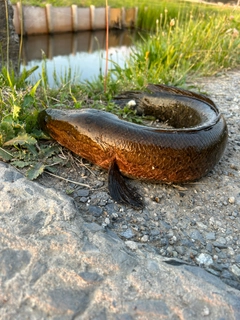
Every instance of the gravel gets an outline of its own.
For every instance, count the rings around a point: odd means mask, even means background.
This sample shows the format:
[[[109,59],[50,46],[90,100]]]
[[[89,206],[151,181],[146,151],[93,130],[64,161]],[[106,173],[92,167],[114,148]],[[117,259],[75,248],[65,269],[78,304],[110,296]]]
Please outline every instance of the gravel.
[[[59,175],[74,181],[88,184],[90,188],[81,186],[51,177],[46,172],[37,180],[46,186],[60,189],[74,198],[80,215],[88,222],[95,222],[103,228],[113,230],[133,250],[144,247],[153,250],[163,256],[180,259],[187,263],[201,266],[211,273],[219,277],[226,283],[240,290],[240,181],[239,177],[240,159],[240,70],[219,73],[213,77],[199,79],[192,84],[215,101],[227,121],[229,132],[229,139],[227,148],[224,155],[219,163],[208,175],[197,182],[179,185],[163,184],[155,184],[137,181],[130,182],[139,190],[145,200],[145,208],[139,211],[123,206],[114,203],[108,194],[107,185],[107,173],[95,166],[83,160],[83,165],[72,165],[68,167],[59,169]]]

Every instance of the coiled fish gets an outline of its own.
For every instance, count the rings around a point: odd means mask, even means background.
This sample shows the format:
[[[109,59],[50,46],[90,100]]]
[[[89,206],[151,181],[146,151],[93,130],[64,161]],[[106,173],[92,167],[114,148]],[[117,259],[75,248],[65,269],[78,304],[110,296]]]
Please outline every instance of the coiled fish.
[[[109,171],[109,192],[113,199],[120,203],[124,203],[137,208],[142,208],[144,203],[140,195],[126,183],[124,176],[143,180],[180,183],[199,179],[208,173],[219,161],[225,149],[228,135],[227,126],[224,118],[212,100],[202,95],[190,91],[163,85],[148,85],[149,92],[130,92],[118,97],[114,102],[124,104],[132,98],[136,101],[137,114],[152,115],[171,126],[167,128],[159,128],[140,125],[119,119],[116,115],[103,111],[88,108],[74,111],[67,110],[47,109],[39,113],[39,121],[41,128],[62,145],[91,162]]]

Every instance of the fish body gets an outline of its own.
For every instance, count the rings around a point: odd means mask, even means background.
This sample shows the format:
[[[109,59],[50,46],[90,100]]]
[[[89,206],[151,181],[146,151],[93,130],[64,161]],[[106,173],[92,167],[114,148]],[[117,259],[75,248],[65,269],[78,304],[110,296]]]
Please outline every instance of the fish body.
[[[136,179],[178,183],[197,180],[208,173],[219,161],[226,147],[228,132],[225,120],[214,103],[207,97],[181,89],[160,85],[156,86],[150,85],[151,93],[135,93],[134,97],[137,102],[137,112],[141,114],[151,114],[163,121],[167,121],[171,128],[159,128],[140,125],[119,119],[116,115],[103,111],[88,108],[75,111],[51,109],[47,109],[41,112],[39,116],[42,129],[58,142],[80,156],[101,167],[108,170],[111,175],[109,186],[110,193],[118,202],[125,202],[121,193],[126,193],[133,192],[140,202],[140,197],[134,192],[130,190],[121,190],[122,179],[121,175]],[[120,97],[117,102],[125,99]],[[114,197],[114,193],[121,194]]]

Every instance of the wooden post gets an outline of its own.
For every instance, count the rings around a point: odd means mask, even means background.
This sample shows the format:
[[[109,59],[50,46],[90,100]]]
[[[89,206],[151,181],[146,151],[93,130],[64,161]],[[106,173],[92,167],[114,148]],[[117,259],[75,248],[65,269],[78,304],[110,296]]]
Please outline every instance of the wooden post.
[[[95,30],[95,22],[94,24],[95,20],[95,7],[94,5],[90,5],[90,16],[91,30]]]
[[[78,9],[77,5],[73,5],[71,6],[72,12],[72,30],[75,32],[79,31],[78,30]]]
[[[106,14],[108,14],[110,28],[117,28],[121,29],[125,27],[134,27],[137,19],[138,8],[125,9],[124,7],[120,8],[110,8],[108,5],[108,10],[104,7],[95,7],[93,4],[86,8],[77,7],[77,5],[73,5],[69,7],[55,7],[50,4],[46,4],[45,9],[44,7],[22,6],[21,2],[17,2],[16,6],[14,6],[14,24],[17,34],[40,34],[49,33],[49,34],[65,32],[75,32],[87,30],[102,30],[106,28]]]
[[[52,5],[50,4],[46,4],[46,15],[47,21],[48,31],[50,34],[53,33],[53,25],[52,21],[51,14]]]

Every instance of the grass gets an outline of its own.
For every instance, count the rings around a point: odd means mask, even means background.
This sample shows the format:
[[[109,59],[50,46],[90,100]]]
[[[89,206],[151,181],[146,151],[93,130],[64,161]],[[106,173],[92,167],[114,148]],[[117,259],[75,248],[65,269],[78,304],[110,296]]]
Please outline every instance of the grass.
[[[239,31],[240,11],[237,15],[229,14],[219,14],[217,11],[207,15],[202,12],[185,12],[184,16],[180,11],[175,17],[171,12],[170,16],[167,9],[156,16],[155,10],[148,10],[148,17],[145,17],[146,21],[155,21],[155,23],[148,26],[155,30],[151,35],[143,35],[143,41],[136,44],[136,49],[127,64],[125,69],[122,70],[116,66],[116,73],[119,78],[128,80],[135,86],[143,86],[148,82],[166,83],[176,85],[183,85],[187,78],[196,76],[211,75],[221,70],[236,67],[240,65],[240,46]],[[144,25],[144,17],[142,23]],[[151,19],[148,19],[150,15]]]
[[[140,7],[138,17],[138,27],[142,30],[156,29],[155,23],[157,19],[160,20],[160,27],[169,23],[170,23],[171,19],[178,19],[181,23],[185,23],[189,21],[189,15],[196,21],[201,20],[206,20],[213,15],[219,17],[235,15],[235,13],[238,17],[234,16],[239,25],[239,13],[240,7],[222,6],[218,6],[210,4],[193,2],[181,1],[175,2],[177,1],[169,1],[160,1],[157,6],[148,6],[144,4]]]
[[[135,49],[123,69],[116,64],[108,74],[108,83],[107,90],[104,94],[104,79],[101,75],[93,81],[74,85],[70,82],[71,69],[66,73],[64,82],[56,89],[51,89],[48,84],[47,69],[43,68],[41,79],[34,85],[30,85],[27,81],[28,76],[34,70],[24,71],[19,77],[7,67],[2,69],[0,76],[0,158],[19,167],[29,166],[28,177],[33,180],[46,169],[53,170],[53,164],[61,162],[61,158],[56,157],[57,151],[49,145],[39,144],[39,139],[48,138],[38,129],[37,118],[39,110],[49,107],[63,107],[78,108],[85,107],[104,108],[132,121],[136,121],[135,114],[127,107],[120,109],[111,102],[113,96],[122,91],[132,89],[144,89],[147,83],[161,83],[184,86],[187,80],[203,75],[211,75],[220,71],[240,66],[240,10],[234,9],[195,5],[177,1],[151,2],[157,6],[146,9],[143,5],[139,10],[139,16],[138,25],[141,30],[142,41],[136,43]],[[70,1],[57,1],[58,4],[70,5]],[[133,1],[126,1],[126,6],[132,6]],[[100,5],[101,1],[95,1],[95,5]],[[118,6],[118,2],[114,1],[114,5]]]
[[[105,7],[107,1],[103,0],[97,0],[91,1],[93,0],[49,0],[45,1],[35,0],[23,0],[23,4],[26,5],[31,5],[44,7],[47,4],[52,4],[52,5],[57,7],[64,6],[70,6],[74,4],[79,6],[80,7],[86,7],[91,5],[95,5],[97,7]],[[142,4],[147,2],[146,1],[138,0],[125,0],[124,3],[124,7],[132,7],[144,5]],[[121,0],[116,0],[112,1],[109,1],[109,6],[114,7],[121,8],[123,5],[123,1]],[[16,4],[19,0],[12,0],[11,2],[12,4]],[[158,4],[158,0],[156,0],[152,1],[153,4],[156,5]]]

